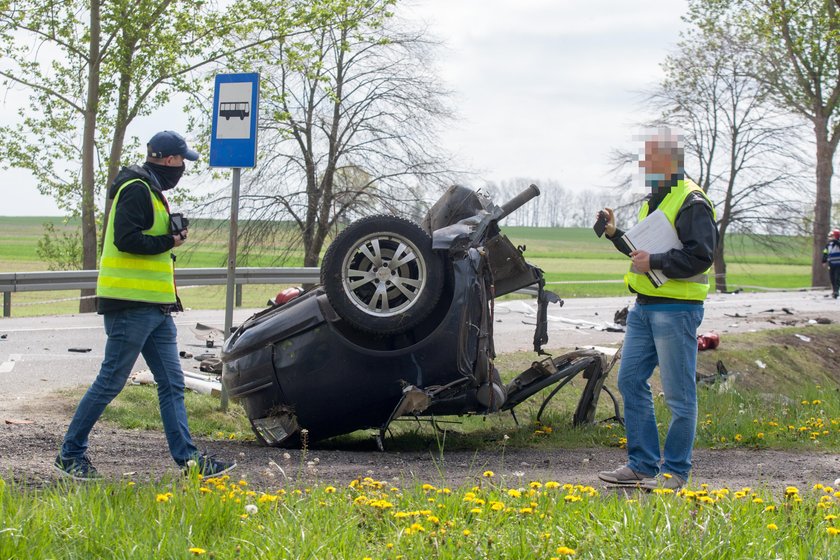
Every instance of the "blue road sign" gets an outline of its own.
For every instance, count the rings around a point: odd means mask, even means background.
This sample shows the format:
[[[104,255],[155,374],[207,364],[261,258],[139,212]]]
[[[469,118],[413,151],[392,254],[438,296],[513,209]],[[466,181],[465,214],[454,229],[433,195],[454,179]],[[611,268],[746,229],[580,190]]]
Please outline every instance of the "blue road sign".
[[[209,166],[214,167],[243,168],[252,168],[256,164],[259,73],[242,73],[240,74],[218,74],[215,79],[212,126]]]

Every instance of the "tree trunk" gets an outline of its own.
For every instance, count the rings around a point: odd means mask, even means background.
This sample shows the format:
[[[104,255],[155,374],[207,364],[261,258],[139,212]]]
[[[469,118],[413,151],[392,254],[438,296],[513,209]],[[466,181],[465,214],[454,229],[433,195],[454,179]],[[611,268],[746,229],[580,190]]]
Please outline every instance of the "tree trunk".
[[[99,2],[92,1],[90,11],[90,27],[89,68],[83,132],[81,181],[82,187],[82,222],[83,270],[93,270],[97,268],[97,240],[94,161],[96,121],[98,111],[100,63],[100,23]],[[96,311],[96,302],[91,296],[95,295],[94,290],[82,290],[79,308],[80,313],[92,312]]]
[[[831,182],[833,174],[833,159],[835,148],[829,140],[828,119],[819,111],[815,120],[814,128],[816,140],[816,196],[814,212],[812,263],[812,287],[824,287],[829,285],[828,271],[821,264],[822,251],[825,245],[830,226],[831,196]]]

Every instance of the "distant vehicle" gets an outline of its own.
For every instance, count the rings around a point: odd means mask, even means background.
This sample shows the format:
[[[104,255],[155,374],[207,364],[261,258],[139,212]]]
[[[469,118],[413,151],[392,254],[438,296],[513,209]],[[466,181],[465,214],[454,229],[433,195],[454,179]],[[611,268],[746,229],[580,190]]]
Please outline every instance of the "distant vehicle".
[[[232,117],[238,117],[242,120],[250,115],[250,102],[220,102],[219,116],[224,117],[227,121]]]
[[[270,446],[299,446],[304,428],[310,442],[366,428],[378,429],[377,442],[381,450],[390,422],[402,417],[481,414],[510,410],[545,389],[550,388],[536,419],[554,395],[578,374],[587,380],[573,417],[573,424],[593,423],[601,390],[611,395],[603,383],[613,364],[598,351],[585,349],[537,361],[505,385],[494,365],[493,328],[493,298],[533,285],[538,293],[534,350],[540,355],[547,338],[547,303],[562,301],[545,289],[542,271],[524,261],[523,249],[515,247],[499,230],[498,222],[539,193],[535,185],[500,207],[474,191],[454,186],[431,208],[422,225],[394,216],[372,216],[358,220],[337,235],[324,256],[321,268],[321,285],[251,316],[225,341],[221,356],[226,365],[222,380],[230,395],[242,402],[259,442]],[[615,418],[621,418],[614,397]]]

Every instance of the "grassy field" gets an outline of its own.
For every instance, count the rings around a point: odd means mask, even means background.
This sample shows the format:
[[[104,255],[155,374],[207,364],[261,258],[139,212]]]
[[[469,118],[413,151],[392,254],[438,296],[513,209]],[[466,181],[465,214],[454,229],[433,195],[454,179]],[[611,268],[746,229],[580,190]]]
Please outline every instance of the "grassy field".
[[[525,558],[754,559],[777,558],[827,559],[840,557],[840,489],[830,481],[806,487],[790,486],[776,493],[762,488],[692,486],[679,492],[606,492],[561,480],[520,480],[511,485],[493,471],[484,471],[468,486],[450,487],[433,472],[427,480],[403,486],[369,476],[342,487],[291,480],[276,488],[251,488],[247,479],[186,477],[136,483],[128,478],[89,484],[61,483],[40,488],[0,480],[0,558],[181,558],[398,559]],[[811,326],[811,343],[803,351],[795,348],[796,328],[728,336],[724,347],[700,354],[699,372],[714,372],[714,361],[724,361],[734,376],[701,387],[697,447],[840,450],[840,401],[833,350],[840,326]],[[504,415],[493,415],[490,422],[469,418],[445,437],[446,448],[497,449],[501,446],[522,447],[624,446],[622,426],[608,422],[572,430],[569,426],[579,388],[561,390],[541,425],[533,421],[538,401],[518,412],[523,425],[517,426]],[[193,433],[213,438],[251,438],[241,409],[226,417],[218,413],[215,398],[188,393],[187,400]],[[105,418],[122,427],[160,429],[154,389],[132,386],[123,392]],[[389,448],[426,449],[435,436],[429,431],[403,430]],[[531,353],[503,355],[497,363],[507,379],[530,363]],[[669,422],[662,401],[657,399],[657,414],[663,427]],[[610,407],[601,402],[599,419],[611,414]],[[767,364],[759,373],[753,363],[757,355]],[[615,388],[614,372],[607,383]]]
[[[551,289],[565,297],[621,296],[627,293],[621,280],[627,268],[627,259],[615,250],[609,241],[596,238],[590,228],[535,228],[511,227],[502,230],[516,246],[525,246],[527,260],[543,269]],[[736,235],[728,240],[728,289],[801,288],[810,285],[810,240],[803,238],[766,237],[759,240]],[[4,272],[47,270],[48,266],[36,253],[37,243],[43,234],[45,222],[53,223],[57,232],[71,232],[78,228],[78,222],[64,223],[60,218],[16,217],[0,217],[0,270]],[[179,267],[226,267],[228,236],[225,222],[218,220],[196,220],[191,229],[191,241],[177,251]],[[13,317],[76,312],[78,292],[23,292],[13,294]],[[302,253],[292,248],[281,230],[275,238],[262,236],[252,252],[239,260],[239,266],[302,266]],[[186,306],[196,309],[223,309],[225,298],[224,287],[184,287],[181,296]],[[246,307],[260,307],[283,286],[244,286],[242,304]]]

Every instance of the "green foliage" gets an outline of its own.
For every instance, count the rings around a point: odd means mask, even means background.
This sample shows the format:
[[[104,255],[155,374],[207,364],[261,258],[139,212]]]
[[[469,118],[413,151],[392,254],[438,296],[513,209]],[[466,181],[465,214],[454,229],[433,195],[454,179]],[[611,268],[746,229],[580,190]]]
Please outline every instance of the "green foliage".
[[[81,237],[78,230],[70,233],[64,232],[60,233],[55,230],[55,226],[49,222],[43,223],[44,231],[42,239],[38,240],[36,252],[39,258],[48,264],[48,270],[78,270],[82,268],[82,250]]]

